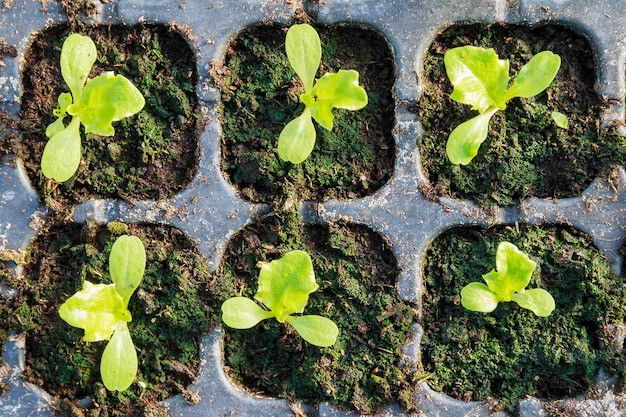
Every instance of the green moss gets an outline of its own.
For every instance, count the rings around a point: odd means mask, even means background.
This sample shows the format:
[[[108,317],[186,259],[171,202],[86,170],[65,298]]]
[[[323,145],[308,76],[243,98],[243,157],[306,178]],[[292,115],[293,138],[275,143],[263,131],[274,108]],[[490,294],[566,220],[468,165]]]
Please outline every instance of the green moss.
[[[314,226],[285,222],[279,214],[242,230],[229,244],[214,291],[217,305],[233,295],[253,296],[258,286],[258,262],[275,260],[291,249],[305,250],[311,255],[319,289],[311,295],[304,313],[322,315],[335,321],[341,331],[337,343],[329,348],[321,348],[305,343],[291,327],[274,321],[265,321],[249,330],[225,329],[225,361],[232,378],[254,391],[291,400],[329,401],[340,407],[371,413],[390,403],[400,403],[406,410],[414,407],[415,385],[411,371],[398,368],[402,351],[409,338],[416,313],[413,307],[398,298],[395,288],[397,269],[395,259],[389,247],[379,235],[365,227],[344,225]]]
[[[587,236],[570,228],[520,226],[519,231],[507,226],[487,230],[455,229],[437,237],[427,252],[424,270],[423,324],[422,355],[424,370],[432,374],[430,385],[460,399],[484,400],[495,396],[508,411],[514,410],[520,400],[529,395],[550,399],[577,396],[593,386],[600,366],[622,375],[624,362],[623,354],[601,346],[610,346],[616,341],[606,329],[624,320],[625,313],[623,305],[626,300],[626,286],[623,278],[612,274],[607,260],[593,245]],[[540,287],[549,291],[556,300],[556,309],[548,318],[542,318],[512,303],[501,303],[493,313],[485,314],[465,310],[460,303],[460,291],[468,282],[481,281],[481,275],[495,268],[495,250],[500,241],[509,241],[517,246],[539,264],[528,288]]]
[[[321,200],[333,197],[352,198],[371,194],[392,176],[394,160],[394,144],[391,132],[393,125],[393,103],[391,93],[393,82],[393,67],[389,47],[379,36],[369,31],[344,28],[319,28],[323,51],[322,62],[318,76],[341,69],[356,69],[369,97],[369,104],[362,110],[355,112],[335,110],[335,127],[331,132],[317,126],[317,140],[312,154],[303,164],[295,165],[281,161],[277,153],[277,140],[283,127],[302,112],[303,105],[298,102],[302,86],[288,62],[284,48],[285,30],[271,26],[260,26],[246,29],[231,43],[223,67],[214,67],[212,71],[215,81],[222,91],[224,140],[222,146],[223,168],[244,196],[254,201],[270,202],[275,195],[282,195],[287,190],[297,189],[299,199]]]
[[[528,196],[561,198],[577,196],[609,165],[624,163],[623,138],[615,137],[599,129],[599,115],[602,109],[594,90],[593,54],[586,40],[565,28],[554,25],[531,30],[525,27],[475,24],[448,28],[436,38],[424,59],[424,94],[418,110],[424,129],[424,137],[419,145],[423,156],[423,165],[436,194],[477,201],[485,205],[512,206]],[[505,110],[492,118],[487,139],[480,149],[478,156],[467,166],[453,166],[445,155],[445,145],[450,132],[459,124],[477,114],[468,107],[449,99],[452,87],[445,73],[442,56],[450,48],[468,44],[495,49],[501,59],[509,59],[513,76],[534,55],[543,50],[551,50],[562,58],[561,68],[554,82],[545,92],[533,98],[512,100]],[[565,114],[570,122],[568,129],[557,128],[551,116],[551,111],[559,111]]]
[[[182,390],[194,380],[199,363],[198,350],[201,336],[209,331],[215,317],[211,309],[201,298],[210,280],[208,268],[192,242],[176,229],[151,226],[127,225],[130,234],[140,237],[146,246],[147,264],[142,284],[130,300],[129,308],[134,320],[128,325],[138,353],[139,368],[136,381],[130,389],[120,393],[105,390],[101,382],[99,370],[100,358],[106,343],[86,343],[81,340],[83,331],[69,326],[57,314],[58,307],[81,286],[83,281],[111,283],[108,268],[108,256],[116,235],[103,226],[85,225],[58,225],[39,237],[32,247],[32,258],[25,270],[25,279],[20,288],[23,297],[19,306],[20,320],[27,335],[27,380],[44,387],[47,392],[72,402],[87,396],[94,398],[101,412],[105,409],[109,416],[140,416],[144,406],[164,399]]]

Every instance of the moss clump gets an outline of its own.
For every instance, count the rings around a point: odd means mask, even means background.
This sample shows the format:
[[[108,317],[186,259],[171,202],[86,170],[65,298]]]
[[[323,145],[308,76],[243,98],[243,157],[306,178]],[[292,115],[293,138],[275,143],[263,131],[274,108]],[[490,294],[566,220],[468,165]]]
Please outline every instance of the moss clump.
[[[177,32],[161,26],[108,27],[86,27],[80,26],[79,32],[92,38],[97,47],[98,57],[91,73],[91,78],[105,71],[113,71],[128,78],[144,96],[146,104],[143,110],[134,116],[114,123],[116,134],[112,137],[103,137],[93,134],[82,134],[82,161],[76,176],[66,183],[54,185],[40,174],[40,161],[47,139],[45,129],[54,119],[52,112],[56,106],[59,93],[69,91],[61,76],[59,62],[61,46],[71,31],[67,26],[58,26],[47,29],[35,37],[28,51],[23,73],[24,91],[20,116],[23,122],[23,140],[22,153],[30,179],[47,201],[54,200],[68,204],[79,203],[91,198],[156,199],[172,196],[187,185],[195,172],[197,140],[200,123],[195,87],[197,78],[194,55],[188,44]]]
[[[259,26],[244,30],[230,45],[224,63],[213,68],[212,73],[216,82],[222,90],[223,114],[222,124],[224,135],[222,147],[222,168],[246,198],[256,202],[270,202],[275,195],[284,195],[286,189],[298,189],[299,198],[305,200],[321,200],[331,198],[353,198],[371,194],[392,176],[395,150],[392,135],[394,117],[391,90],[394,81],[393,63],[388,45],[375,33],[358,29],[318,27],[323,50],[318,78],[326,72],[336,72],[340,69],[356,69],[360,74],[360,82],[368,92],[369,104],[363,109],[355,112],[335,110],[335,127],[331,132],[317,126],[317,140],[312,154],[303,164],[295,165],[281,161],[277,152],[277,141],[283,127],[302,112],[303,105],[298,102],[302,87],[299,80],[290,66],[284,49],[285,29],[272,26]]]
[[[433,373],[429,383],[436,389],[463,400],[483,400],[496,397],[505,409],[511,411],[528,395],[552,399],[579,395],[594,384],[600,367],[623,373],[624,355],[609,348],[616,340],[606,329],[624,320],[625,312],[623,306],[626,299],[626,286],[623,278],[612,274],[607,259],[593,245],[587,236],[571,228],[520,226],[519,231],[507,226],[481,231],[470,229],[456,229],[437,237],[427,252],[424,274],[422,361],[425,372]],[[556,301],[556,310],[548,317],[542,318],[512,303],[501,303],[493,313],[487,314],[468,311],[460,305],[460,290],[468,283],[482,280],[481,275],[495,268],[495,253],[500,241],[510,241],[539,264],[528,288],[541,287],[550,292]]]
[[[599,115],[602,109],[594,89],[593,54],[586,40],[563,27],[552,25],[533,30],[525,27],[475,24],[463,26],[454,26],[441,33],[432,44],[424,60],[424,95],[418,106],[418,112],[424,128],[424,137],[419,145],[423,156],[423,167],[432,184],[424,191],[428,195],[440,195],[473,200],[485,205],[512,206],[528,196],[561,198],[578,196],[607,166],[624,162],[623,140],[599,129]],[[526,99],[517,98],[508,103],[506,110],[499,112],[492,118],[487,139],[481,146],[477,157],[467,166],[452,165],[445,154],[445,147],[448,136],[456,126],[478,114],[469,107],[449,99],[452,87],[445,72],[443,57],[447,50],[462,45],[472,45],[495,49],[499,57],[510,61],[512,77],[537,53],[543,50],[551,50],[562,58],[561,68],[554,81],[546,91],[535,97]],[[557,128],[551,116],[551,111],[559,111],[568,117],[569,129]]]
[[[258,288],[258,262],[276,260],[289,250],[300,249],[309,253],[312,259],[319,289],[310,295],[305,314],[317,314],[332,319],[339,327],[339,338],[334,346],[321,348],[305,343],[293,329],[274,320],[267,320],[248,330],[225,329],[225,358],[227,369],[234,380],[254,392],[290,400],[329,401],[340,407],[351,408],[364,413],[373,413],[389,403],[400,403],[406,410],[414,407],[416,385],[410,370],[398,367],[402,351],[411,333],[411,326],[416,318],[416,309],[400,300],[395,289],[397,266],[389,246],[378,234],[364,227],[340,225],[327,226],[307,226],[289,221],[293,216],[280,214],[281,219],[274,217],[244,228],[230,243],[216,282],[216,304],[220,305],[226,298],[236,295],[252,297]],[[289,231],[289,242],[280,237],[282,227]]]
[[[152,226],[128,225],[128,233],[140,237],[146,247],[147,263],[144,277],[140,287],[132,297],[129,306],[133,319],[129,327],[138,355],[139,368],[136,382],[125,392],[111,392],[104,389],[99,372],[100,358],[106,343],[86,343],[82,341],[83,331],[66,324],[58,315],[58,307],[82,286],[83,281],[111,283],[107,262],[111,247],[117,236],[103,226],[66,224],[54,227],[37,238],[31,249],[31,258],[25,269],[25,277],[19,288],[22,295],[16,309],[18,320],[27,337],[27,380],[41,386],[48,392],[63,399],[67,406],[89,395],[98,407],[81,410],[85,415],[96,416],[103,412],[110,416],[143,416],[143,407],[165,399],[181,391],[194,380],[199,364],[198,350],[201,336],[209,331],[213,316],[210,307],[201,300],[210,279],[208,268],[192,242],[176,229]]]

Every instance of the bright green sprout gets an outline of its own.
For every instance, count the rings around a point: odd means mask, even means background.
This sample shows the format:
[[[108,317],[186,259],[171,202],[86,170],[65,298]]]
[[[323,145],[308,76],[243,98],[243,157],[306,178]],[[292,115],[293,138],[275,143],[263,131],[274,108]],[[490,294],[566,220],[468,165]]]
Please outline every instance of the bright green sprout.
[[[558,127],[565,129],[568,127],[568,120],[566,116],[564,114],[557,111],[553,111],[551,114],[553,120]]]
[[[287,124],[280,133],[278,144],[278,152],[281,159],[297,164],[301,163],[311,154],[316,138],[316,131],[311,119],[315,119],[324,129],[332,130],[333,126],[332,108],[340,108],[354,111],[361,109],[367,105],[368,101],[367,93],[358,83],[359,73],[354,70],[340,70],[336,73],[327,73],[314,83],[316,74],[321,60],[321,46],[320,39],[315,29],[307,24],[299,24],[291,27],[287,32],[285,46],[289,63],[303,83],[304,91],[299,100],[306,105],[301,115]]]
[[[477,154],[480,146],[487,137],[490,118],[499,110],[504,110],[508,101],[515,97],[529,98],[541,93],[550,85],[557,73],[560,66],[560,57],[549,51],[543,51],[534,56],[520,71],[509,89],[509,60],[500,60],[494,50],[471,46],[464,46],[451,49],[445,54],[444,59],[447,75],[454,87],[451,98],[459,103],[471,105],[473,110],[477,110],[480,114],[457,126],[449,136],[446,147],[447,156],[453,164],[467,165]]]
[[[72,34],[64,42],[60,59],[61,71],[63,78],[70,89],[71,93],[61,93],[58,98],[58,107],[53,113],[58,119],[47,127],[46,135],[49,139],[45,147],[41,162],[41,168],[44,175],[58,182],[64,182],[71,178],[78,169],[81,157],[81,147],[80,124],[84,125],[85,133],[92,133],[103,136],[113,136],[115,132],[111,123],[136,114],[144,107],[145,101],[138,89],[126,78],[121,75],[116,75],[112,72],[106,72],[92,79],[87,78],[97,57],[96,47],[91,38],[77,34]],[[73,117],[67,127],[63,122],[67,114]]]
[[[85,281],[82,289],[74,294],[59,307],[59,314],[62,319],[72,326],[85,329],[84,340],[90,342],[109,340],[101,359],[100,370],[103,383],[108,390],[125,391],[135,379],[138,365],[136,351],[127,325],[132,319],[128,306],[129,299],[141,283],[145,269],[146,257],[143,244],[139,238],[134,236],[122,235],[114,242],[109,258],[109,270],[113,284],[95,284]]]
[[[286,322],[293,326],[303,339],[316,346],[326,347],[334,344],[338,335],[338,328],[332,320],[316,315],[293,315],[303,313],[310,294],[318,289],[314,274],[312,262],[308,254],[303,251],[296,250],[287,253],[280,259],[266,263],[262,263],[259,278],[259,288],[254,298],[268,308],[261,308],[255,301],[245,297],[233,297],[225,301],[222,305],[222,319],[227,326],[237,329],[247,329],[254,326],[264,319],[275,318],[281,323]]]
[[[536,265],[529,257],[514,245],[508,242],[501,242],[498,246],[496,253],[496,269],[482,276],[487,284],[473,282],[465,286],[461,291],[461,302],[464,307],[469,310],[487,313],[494,311],[499,302],[515,301],[520,307],[528,309],[538,316],[544,317],[549,316],[555,307],[555,302],[552,296],[546,291],[539,288],[526,290]]]

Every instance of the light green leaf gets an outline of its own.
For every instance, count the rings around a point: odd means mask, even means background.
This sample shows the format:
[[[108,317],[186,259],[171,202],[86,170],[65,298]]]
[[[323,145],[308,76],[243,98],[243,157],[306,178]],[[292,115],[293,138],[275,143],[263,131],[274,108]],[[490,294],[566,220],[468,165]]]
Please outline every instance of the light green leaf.
[[[327,73],[316,82],[310,94],[305,94],[301,95],[301,100],[311,112],[312,117],[323,127],[328,130],[332,130],[333,126],[333,119],[332,108],[340,108],[353,111],[361,109],[367,105],[368,101],[367,93],[363,87],[359,86],[359,75],[357,71],[353,70],[341,70],[336,73]]]
[[[496,253],[496,269],[484,275],[483,276],[490,290],[497,295],[498,300],[505,301],[511,301],[511,297],[514,292],[522,292],[530,281],[531,277],[536,265],[527,255],[510,242],[501,242],[498,246]]]
[[[51,138],[59,133],[65,129],[65,126],[63,121],[65,117],[59,117],[53,122],[47,126],[45,133],[48,138]]]
[[[500,60],[494,50],[471,46],[464,46],[451,49],[444,54],[444,62],[447,74],[454,87],[451,98],[460,103],[471,105],[473,109],[483,113],[492,107],[505,108],[505,102],[502,98],[508,86],[509,78],[509,60]]]
[[[109,340],[119,321],[128,322],[132,320],[131,314],[126,308],[121,296],[116,292],[114,284],[95,284],[85,281],[82,289],[73,295],[60,306],[59,313],[62,319],[72,326],[85,330],[84,341],[92,341]]]
[[[259,279],[259,289],[254,297],[273,311],[278,322],[284,322],[287,316],[296,313],[302,313],[308,301],[309,294],[317,289],[312,262],[308,254],[304,251],[297,250],[286,253],[281,259],[262,264]]]
[[[498,304],[497,296],[484,284],[477,282],[472,282],[464,287],[461,291],[461,302],[464,307],[469,310],[487,313],[494,311]]]
[[[454,164],[468,165],[478,153],[480,147],[487,137],[489,124],[490,119],[498,109],[494,107],[485,112],[467,121],[462,123],[454,129],[448,138],[446,146],[446,152],[450,161]]]
[[[313,87],[313,83],[321,60],[321,45],[319,36],[314,28],[307,24],[300,24],[291,26],[287,33],[285,43],[285,48],[288,59],[291,66],[303,82],[305,93],[310,93]]]
[[[56,134],[47,142],[42,156],[41,165],[42,172],[47,178],[51,178],[58,182],[64,182],[71,178],[77,171],[80,163],[81,153],[80,120],[78,117],[74,117],[68,126]]]
[[[87,133],[93,133],[104,136],[113,136],[115,132],[111,123],[136,114],[143,108],[145,101],[138,89],[127,79],[121,75],[115,75],[111,72],[106,72],[90,80],[85,87],[79,102],[74,102],[68,109],[69,114],[80,117]]]
[[[118,293],[124,300],[127,305],[129,299],[133,293],[138,287],[142,280],[146,263],[146,256],[144,246],[141,240],[135,236],[122,235],[116,239],[112,247],[109,257],[109,269],[112,280]]]
[[[291,121],[284,127],[279,136],[278,143],[278,153],[281,159],[296,164],[302,163],[311,153],[315,144],[316,136],[316,132],[311,118],[311,114],[309,110],[305,109],[302,115]]]
[[[60,60],[61,72],[64,80],[71,90],[74,101],[78,101],[81,96],[82,89],[87,80],[92,67],[97,57],[97,52],[95,44],[89,37],[78,34],[71,34],[63,43]]]
[[[522,307],[530,310],[539,317],[548,317],[555,308],[555,301],[550,293],[540,288],[536,288],[517,293],[512,294],[512,300]]]
[[[565,129],[568,127],[568,120],[566,116],[564,114],[557,111],[553,111],[551,114],[553,120],[558,127]]]
[[[523,67],[515,78],[512,87],[504,94],[504,100],[507,101],[514,97],[522,97],[526,98],[535,96],[545,90],[551,84],[559,69],[561,60],[559,56],[549,51],[542,51],[532,57],[530,61]]]
[[[116,329],[102,354],[100,369],[102,380],[106,388],[111,391],[123,391],[129,388],[135,379],[138,367],[137,356],[135,349],[127,324],[124,322],[119,322]]]
[[[339,331],[337,325],[331,320],[327,318],[315,315],[308,315],[304,316],[291,316],[287,317],[286,321],[291,324],[304,340],[314,345],[322,347],[327,347],[333,345],[336,341]]]
[[[264,319],[272,318],[275,314],[271,311],[264,310],[257,303],[250,299],[245,297],[233,297],[226,300],[222,305],[222,319],[227,326],[237,329],[247,329],[254,326]]]

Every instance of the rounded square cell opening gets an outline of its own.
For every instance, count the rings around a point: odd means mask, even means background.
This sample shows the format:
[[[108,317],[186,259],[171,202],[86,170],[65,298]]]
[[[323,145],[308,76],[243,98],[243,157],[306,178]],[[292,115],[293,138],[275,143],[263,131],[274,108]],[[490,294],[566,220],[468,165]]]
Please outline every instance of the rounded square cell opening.
[[[145,98],[145,106],[139,113],[113,123],[114,136],[101,136],[91,133],[86,134],[81,125],[81,161],[77,173],[64,183],[57,184],[43,176],[40,166],[42,154],[47,141],[46,128],[58,118],[52,113],[58,106],[58,95],[71,91],[61,75],[60,58],[62,45],[71,32],[66,25],[45,29],[35,35],[27,50],[21,72],[23,91],[21,99],[21,153],[28,176],[34,187],[44,198],[70,205],[93,199],[112,198],[127,200],[161,199],[173,196],[189,184],[197,168],[198,138],[200,131],[200,115],[195,89],[198,80],[194,54],[189,45],[180,34],[163,25],[109,26],[96,26],[83,28],[80,33],[91,37],[96,46],[97,58],[88,77],[93,78],[104,72],[111,71],[127,78]],[[67,127],[72,118],[66,115],[64,122]]]
[[[272,218],[241,229],[230,241],[219,269],[215,304],[220,305],[230,297],[241,296],[253,299],[259,287],[260,262],[268,262],[281,258],[288,250],[297,249],[307,252],[311,258],[318,289],[310,294],[302,315],[318,315],[334,321],[339,329],[337,341],[329,347],[319,347],[305,341],[289,323],[280,323],[274,318],[263,320],[251,329],[239,330],[224,326],[224,360],[228,376],[248,392],[273,397],[317,403],[327,401],[339,408],[370,414],[391,403],[400,404],[403,409],[414,409],[416,386],[411,367],[401,368],[404,346],[410,341],[416,314],[415,307],[399,299],[395,285],[398,273],[397,263],[389,244],[382,236],[367,227],[349,224],[319,225],[296,225],[292,233],[285,234],[285,228]]]
[[[316,76],[317,80],[328,72],[353,69],[359,73],[358,83],[367,91],[368,103],[365,108],[355,111],[334,109],[334,126],[330,132],[314,121],[316,136],[315,145],[309,157],[301,164],[282,161],[277,152],[278,139],[283,128],[302,113],[304,106],[298,98],[304,91],[301,81],[289,64],[285,50],[286,28],[263,25],[246,28],[230,43],[222,63],[213,66],[212,75],[222,93],[222,169],[226,177],[246,200],[257,202],[268,202],[290,190],[295,190],[300,200],[352,199],[372,194],[386,183],[393,174],[395,155],[395,145],[392,133],[394,122],[394,106],[392,90],[395,79],[395,67],[389,44],[375,31],[339,26],[326,27],[315,26],[321,38],[322,58]]]
[[[112,222],[107,225],[64,223],[54,225],[36,237],[28,249],[29,257],[19,281],[13,283],[20,294],[10,301],[15,317],[11,324],[13,331],[26,333],[26,368],[21,378],[39,387],[58,400],[59,413],[76,415],[104,412],[111,416],[128,416],[143,415],[146,410],[158,407],[158,403],[181,392],[196,379],[200,365],[199,348],[203,335],[209,333],[215,313],[204,297],[211,278],[207,262],[200,254],[195,243],[179,230],[169,226]],[[136,236],[142,241],[146,252],[146,268],[141,282],[129,299],[128,309],[133,319],[127,324],[138,360],[138,373],[129,388],[120,392],[107,390],[103,385],[100,369],[101,358],[108,341],[84,342],[84,331],[65,322],[59,315],[59,307],[88,283],[111,285],[109,258],[113,244],[121,234]]]
[[[593,244],[587,235],[571,227],[518,225],[493,227],[489,229],[454,228],[436,237],[426,253],[423,274],[421,361],[424,371],[432,375],[426,382],[433,388],[462,401],[494,399],[497,409],[515,412],[520,401],[532,396],[545,400],[570,398],[592,393],[601,368],[618,377],[623,374],[624,354],[617,346],[616,326],[624,320],[623,300],[626,295],[625,278],[613,274],[608,260]],[[548,317],[541,317],[513,302],[499,302],[491,313],[468,310],[460,291],[470,283],[486,283],[483,276],[496,268],[496,249],[501,242],[510,242],[537,264],[525,291],[540,288],[550,293],[555,301],[555,308]]]
[[[427,196],[435,198],[442,196],[476,201],[484,205],[513,206],[528,197],[543,197],[562,198],[580,196],[593,180],[612,164],[621,164],[624,158],[619,141],[599,127],[602,104],[598,99],[594,86],[596,79],[592,49],[584,38],[565,26],[548,25],[533,29],[524,26],[471,24],[451,26],[437,36],[425,55],[423,63],[423,96],[418,104],[418,110],[424,133],[419,143],[423,169],[430,183],[423,190]],[[444,56],[450,49],[467,45],[494,49],[500,59],[510,61],[508,88],[523,66],[541,51],[551,51],[560,56],[561,66],[555,78],[546,90],[531,98],[514,98],[508,101],[504,110],[497,111],[489,120],[485,141],[480,145],[477,155],[466,165],[453,164],[447,156],[446,149],[448,138],[456,127],[477,116],[479,112],[449,98],[454,89],[445,70]],[[552,116],[553,111],[562,113],[568,120],[567,128],[559,127]]]

